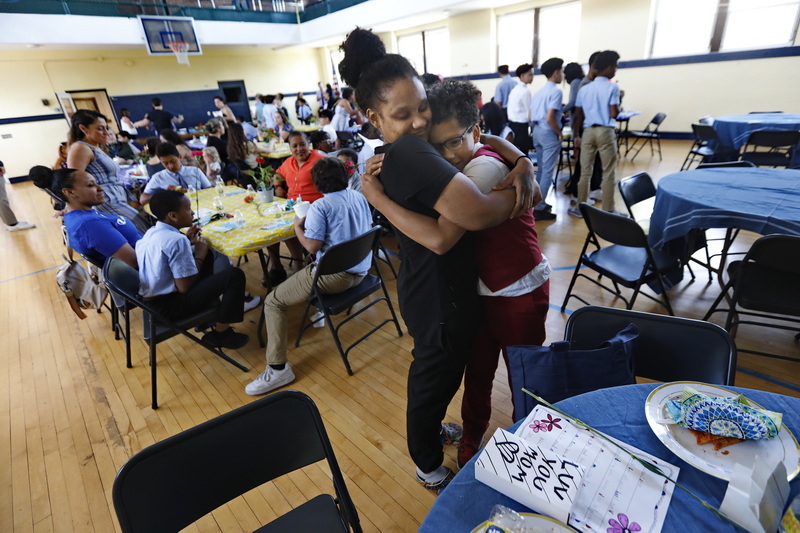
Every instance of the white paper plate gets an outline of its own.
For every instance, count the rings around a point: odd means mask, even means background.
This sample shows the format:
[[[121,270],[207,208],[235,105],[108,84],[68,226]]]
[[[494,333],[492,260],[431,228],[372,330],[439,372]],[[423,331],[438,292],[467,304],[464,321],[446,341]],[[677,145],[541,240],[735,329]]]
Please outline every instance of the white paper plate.
[[[527,528],[537,528],[547,533],[576,533],[575,529],[557,520],[546,516],[533,513],[528,513],[522,512],[518,514],[524,518],[524,526]],[[484,533],[490,524],[488,521],[473,529],[471,533]]]
[[[655,434],[670,451],[691,465],[711,475],[724,480],[729,480],[735,464],[752,467],[756,455],[776,456],[783,460],[789,482],[800,473],[800,446],[791,431],[784,425],[776,438],[769,440],[750,440],[715,451],[712,445],[697,445],[695,437],[685,428],[677,425],[660,423],[661,420],[670,419],[666,409],[666,402],[670,400],[679,400],[686,385],[709,396],[720,397],[737,397],[737,393],[718,386],[695,382],[675,382],[662,385],[654,389],[646,399],[645,412],[648,423]],[[762,407],[755,402],[750,400],[755,407]]]

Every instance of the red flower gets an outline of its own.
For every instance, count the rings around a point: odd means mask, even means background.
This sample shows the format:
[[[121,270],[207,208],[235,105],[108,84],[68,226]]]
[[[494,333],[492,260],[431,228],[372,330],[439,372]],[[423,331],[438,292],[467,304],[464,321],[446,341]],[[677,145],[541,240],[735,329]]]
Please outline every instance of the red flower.
[[[254,199],[255,198],[251,195],[246,195],[244,198],[244,202],[247,203],[251,203]]]
[[[256,158],[256,162],[259,164],[265,164],[265,160],[264,159],[259,157],[260,158]]]
[[[350,161],[349,161],[345,163],[346,168],[349,176],[352,176],[355,172],[356,169],[354,164]]]
[[[203,154],[202,150],[193,150],[190,154],[194,157],[202,157],[203,155]]]

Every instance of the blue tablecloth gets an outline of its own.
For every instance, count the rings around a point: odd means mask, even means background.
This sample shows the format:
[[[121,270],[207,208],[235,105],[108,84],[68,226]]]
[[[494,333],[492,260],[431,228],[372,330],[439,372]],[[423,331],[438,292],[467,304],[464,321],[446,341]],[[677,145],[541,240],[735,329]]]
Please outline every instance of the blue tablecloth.
[[[776,233],[794,235],[800,235],[800,170],[749,168],[691,170],[666,176],[659,181],[654,210],[650,220],[649,241],[656,248],[664,248],[669,241],[685,236],[693,228],[740,228],[764,235]]]
[[[727,482],[713,477],[684,462],[667,449],[651,430],[646,420],[644,408],[647,395],[659,384],[642,384],[601,390],[574,397],[555,404],[561,409],[599,430],[663,459],[681,468],[678,481],[699,496],[718,508],[727,488]],[[474,479],[474,459],[463,468],[439,497],[421,526],[420,533],[467,533],[487,519],[494,505],[500,504],[521,512],[531,512],[527,508]],[[736,531],[733,527],[722,522],[683,491],[676,488],[670,504],[663,531],[687,533]],[[739,392],[768,409],[784,413],[784,423],[797,436],[800,432],[800,399],[735,387],[726,388]],[[800,476],[791,483],[791,499],[800,492]]]
[[[713,126],[717,133],[719,141],[716,160],[733,160],[738,158],[738,151],[746,142],[749,135],[752,131],[764,129],[777,130],[800,130],[800,113],[757,113],[741,115],[729,115],[716,118]],[[796,153],[793,165],[797,163],[800,155]]]

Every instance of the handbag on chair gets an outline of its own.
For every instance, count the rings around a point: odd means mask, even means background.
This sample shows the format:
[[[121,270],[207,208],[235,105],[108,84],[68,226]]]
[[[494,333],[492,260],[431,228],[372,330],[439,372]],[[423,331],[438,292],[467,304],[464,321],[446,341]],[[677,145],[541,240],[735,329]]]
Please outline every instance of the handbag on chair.
[[[599,389],[635,383],[634,360],[635,345],[639,334],[636,324],[630,324],[620,332],[594,349],[580,350],[571,349],[569,341],[554,342],[549,346],[508,346],[507,355],[513,392],[515,416],[517,420],[525,417],[537,404],[534,398],[521,391],[524,387],[552,404],[572,396]]]

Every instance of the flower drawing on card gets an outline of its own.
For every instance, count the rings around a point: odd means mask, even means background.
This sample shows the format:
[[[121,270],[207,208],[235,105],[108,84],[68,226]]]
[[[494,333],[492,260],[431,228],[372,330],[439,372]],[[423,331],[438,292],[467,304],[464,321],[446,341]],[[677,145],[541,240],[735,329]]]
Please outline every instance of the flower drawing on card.
[[[544,431],[552,431],[554,427],[559,429],[563,428],[557,423],[561,421],[561,418],[554,418],[549,412],[546,419],[541,419],[541,424],[545,427]]]
[[[607,533],[631,533],[641,531],[641,527],[635,522],[631,522],[626,514],[621,513],[617,515],[617,520],[613,519],[609,519],[609,525],[612,526],[607,529]]]
[[[547,427],[541,422],[543,421],[536,420],[529,426],[536,434],[540,431],[548,431]]]

